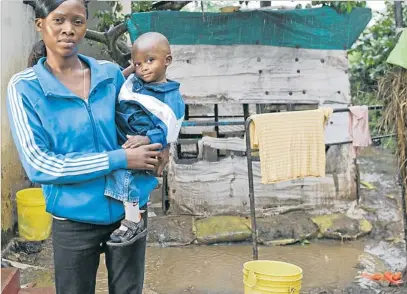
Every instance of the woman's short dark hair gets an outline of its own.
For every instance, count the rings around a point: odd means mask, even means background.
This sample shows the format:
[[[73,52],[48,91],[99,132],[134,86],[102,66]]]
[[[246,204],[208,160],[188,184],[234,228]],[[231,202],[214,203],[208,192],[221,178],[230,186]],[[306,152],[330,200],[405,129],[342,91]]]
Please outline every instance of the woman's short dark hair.
[[[64,2],[68,0],[27,0],[22,2],[33,7],[35,14],[35,18],[45,18],[53,11],[60,6]],[[46,56],[46,50],[45,43],[41,40],[35,44],[32,49],[28,59],[28,67],[32,67],[37,63],[39,59]],[[86,10],[86,17],[88,17],[88,9],[87,5],[88,1],[82,0]]]

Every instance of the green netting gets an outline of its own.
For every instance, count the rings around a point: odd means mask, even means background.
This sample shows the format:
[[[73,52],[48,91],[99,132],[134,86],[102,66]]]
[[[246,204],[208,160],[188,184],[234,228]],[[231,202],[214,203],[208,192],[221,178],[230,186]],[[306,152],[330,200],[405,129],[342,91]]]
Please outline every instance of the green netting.
[[[165,11],[161,11],[132,14],[127,23],[132,42],[142,33],[153,31],[159,32],[165,35],[173,45],[196,45],[200,44],[211,45],[232,45],[239,44],[243,45],[254,44],[315,49],[337,49],[341,50],[350,48],[357,39],[370,20],[372,15],[371,10],[367,8],[354,8],[351,13],[338,13],[330,7],[321,8],[268,11],[260,10],[229,13],[208,13]]]

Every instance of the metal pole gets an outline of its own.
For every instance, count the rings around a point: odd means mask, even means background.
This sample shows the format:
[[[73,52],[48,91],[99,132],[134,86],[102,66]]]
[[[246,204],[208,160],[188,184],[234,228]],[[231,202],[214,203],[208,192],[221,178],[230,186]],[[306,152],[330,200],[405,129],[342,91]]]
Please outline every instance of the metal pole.
[[[343,108],[338,108],[333,110],[333,113],[348,112],[349,112],[349,108],[347,107]],[[373,106],[368,106],[368,110],[378,110],[383,108],[383,106],[381,105],[371,105]]]
[[[254,187],[253,177],[252,158],[251,140],[250,135],[250,123],[252,122],[251,118],[247,118],[245,126],[246,132],[246,153],[248,168],[249,195],[250,204],[251,222],[252,235],[253,251],[253,260],[258,260],[258,253],[257,234],[257,230],[255,210]]]
[[[247,104],[243,104],[243,110],[244,120],[246,121],[250,115],[249,110],[249,105]]]
[[[214,119],[215,123],[217,123],[219,122],[219,113],[218,104],[215,104],[214,107],[214,117],[215,115]],[[216,124],[215,129],[217,139],[218,137],[219,139],[219,126],[220,125]],[[220,150],[218,149],[216,149],[217,158],[221,157],[220,156]]]
[[[162,194],[162,209],[164,213],[166,213],[168,209],[167,200],[168,202],[168,174],[166,170],[163,171]]]
[[[210,121],[185,121],[183,122],[182,123],[182,127],[187,127],[206,126],[227,126],[238,125],[242,126],[246,123],[243,121],[220,121],[216,122]]]
[[[218,104],[215,104],[214,107],[214,121],[217,123],[219,120],[219,115]],[[215,129],[217,137],[219,137],[219,126],[217,125],[216,124]]]

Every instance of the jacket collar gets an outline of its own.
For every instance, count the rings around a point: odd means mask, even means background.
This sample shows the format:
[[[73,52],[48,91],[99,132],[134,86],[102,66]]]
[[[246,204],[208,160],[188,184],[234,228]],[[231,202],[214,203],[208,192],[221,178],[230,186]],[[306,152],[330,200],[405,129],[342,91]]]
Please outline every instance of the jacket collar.
[[[166,83],[146,83],[134,75],[133,74],[130,78],[134,79],[133,80],[133,91],[136,92],[144,88],[155,92],[163,92],[163,93],[179,89],[180,85],[179,83],[168,79]]]
[[[78,97],[69,90],[51,73],[46,69],[45,65],[46,57],[42,57],[38,62],[33,68],[35,72],[41,86],[44,92],[45,96],[54,96],[66,98],[76,98]],[[78,54],[78,57],[89,66],[91,74],[91,78],[90,93],[98,86],[103,83],[103,84],[108,83],[113,81],[113,78],[109,76],[105,69],[98,61],[93,58]]]

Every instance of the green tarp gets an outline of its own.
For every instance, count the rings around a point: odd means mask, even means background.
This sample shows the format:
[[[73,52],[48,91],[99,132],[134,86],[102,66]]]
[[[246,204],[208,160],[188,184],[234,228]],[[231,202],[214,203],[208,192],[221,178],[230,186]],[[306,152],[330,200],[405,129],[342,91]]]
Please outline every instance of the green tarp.
[[[407,69],[407,29],[403,29],[403,30],[397,43],[395,47],[390,54],[387,60],[387,62],[391,64],[400,66],[406,69]]]
[[[229,13],[201,13],[193,12],[161,11],[132,14],[127,23],[132,42],[142,33],[153,31],[159,32],[165,35],[173,45],[248,45],[253,44],[303,48],[340,50],[349,49],[359,36],[371,19],[371,10],[367,8],[354,8],[351,13],[338,13],[330,7],[321,8],[286,10],[277,10],[269,11],[259,10]]]

